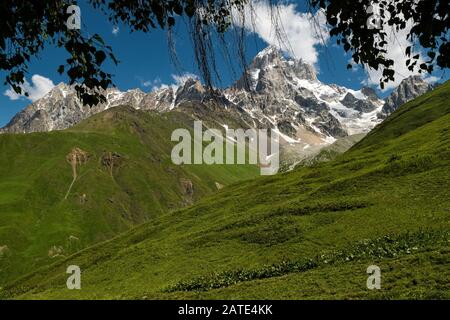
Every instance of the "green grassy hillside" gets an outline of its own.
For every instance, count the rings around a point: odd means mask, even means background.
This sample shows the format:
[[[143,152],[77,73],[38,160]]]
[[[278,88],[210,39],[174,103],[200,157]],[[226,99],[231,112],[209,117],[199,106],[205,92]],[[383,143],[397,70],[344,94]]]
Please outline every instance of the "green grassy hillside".
[[[138,224],[158,217],[161,213],[191,204],[203,196],[217,191],[217,184],[224,185],[259,175],[259,169],[251,166],[176,166],[172,164],[170,156],[173,145],[170,141],[172,131],[177,128],[192,128],[193,120],[182,114],[172,113],[163,115],[143,112],[121,106],[99,114],[69,130],[56,132],[14,135],[10,134],[0,135],[0,249],[0,285],[36,268],[69,255],[89,245],[105,240]],[[84,158],[76,161],[76,181],[70,159],[74,154]]]
[[[141,299],[182,298],[262,298],[266,299],[335,298],[450,298],[449,278],[450,202],[450,82],[405,105],[350,150],[333,161],[295,170],[291,172],[232,185],[200,200],[189,208],[162,214],[151,221],[113,239],[89,248],[57,262],[4,287],[0,294],[1,298],[71,298],[94,299],[114,298]],[[82,267],[82,290],[66,289],[66,267],[73,264]],[[382,271],[382,290],[369,291],[366,287],[367,266],[377,264]]]

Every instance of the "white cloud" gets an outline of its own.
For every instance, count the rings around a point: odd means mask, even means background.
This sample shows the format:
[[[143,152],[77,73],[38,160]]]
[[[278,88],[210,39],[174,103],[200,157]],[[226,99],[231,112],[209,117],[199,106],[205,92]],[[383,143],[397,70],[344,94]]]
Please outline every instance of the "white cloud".
[[[296,58],[301,58],[306,62],[313,65],[317,64],[319,55],[318,51],[318,47],[328,41],[329,35],[325,26],[325,17],[321,11],[314,15],[297,11],[297,6],[294,4],[278,4],[275,10],[267,0],[254,0],[252,3],[253,9],[253,14],[248,7],[245,17],[244,26],[247,31],[256,33],[262,39],[269,44],[276,46],[289,53],[292,51]],[[277,33],[274,27],[274,16],[287,39],[286,43],[281,43],[276,35]],[[241,22],[236,20],[234,25],[242,26]]]
[[[166,84],[160,83],[161,84],[157,85],[152,86],[151,92],[152,91],[156,91],[169,88],[170,86]]]
[[[419,59],[417,63],[416,68],[411,72],[406,64],[406,60],[410,58],[405,53],[407,47],[411,46],[414,48],[412,41],[407,38],[413,26],[412,20],[406,21],[406,26],[404,29],[397,31],[386,23],[383,24],[383,30],[387,35],[387,44],[385,48],[387,51],[385,57],[394,61],[394,65],[393,68],[395,72],[395,81],[388,82],[385,86],[384,91],[397,87],[402,80],[411,76],[420,74],[418,66],[425,61],[422,55],[422,53],[416,50],[412,49],[411,56],[419,55]],[[368,78],[363,81],[363,84],[370,85],[379,85],[379,82],[382,77],[383,68],[376,70],[366,67]],[[425,75],[423,80],[433,81],[433,77]]]
[[[435,76],[428,76],[423,79],[423,80],[428,83],[431,84],[433,84],[439,81],[441,79]]]
[[[157,78],[153,80],[143,80],[143,79],[139,77],[140,83],[141,86],[146,88],[151,87],[154,91],[156,87],[157,88],[161,85],[161,81],[160,78]]]
[[[9,97],[11,101],[12,100],[17,100],[21,98],[23,96],[18,94],[11,88],[7,90],[4,93],[4,95]]]
[[[117,26],[114,26],[112,30],[112,34],[114,35],[118,35],[118,34],[120,30],[121,29]]]
[[[37,74],[34,74],[31,79],[32,85],[25,79],[24,83],[21,86],[23,93],[28,93],[28,98],[23,94],[18,94],[11,88],[5,91],[4,95],[9,97],[12,100],[17,100],[23,97],[25,97],[33,102],[41,98],[45,95],[51,90],[55,87],[55,86],[52,80]]]
[[[178,86],[183,85],[187,80],[192,79],[197,80],[200,78],[196,75],[191,73],[183,73],[185,74],[177,75],[173,74],[172,77],[175,82],[175,85]]]
[[[385,57],[394,61],[395,81],[391,81],[385,84],[384,91],[397,87],[402,80],[410,76],[419,74],[418,69],[410,71],[406,65],[406,61],[408,58],[405,53],[406,48],[412,45],[411,41],[406,38],[412,26],[412,22],[408,22],[406,28],[399,31],[391,30],[391,27],[385,25],[384,30],[388,37],[386,48],[387,52]],[[383,69],[381,68],[378,70],[367,68],[367,72],[368,78],[362,82],[367,85],[378,85],[382,75]],[[420,55],[418,66],[424,61]],[[420,53],[418,52],[413,52],[412,56]]]
[[[163,83],[162,82],[160,78],[157,78],[153,80],[148,80],[145,81],[141,79],[140,78],[141,86],[146,87],[151,87],[151,91],[157,91],[163,89],[165,89],[171,87],[175,90],[180,86],[182,86],[188,79],[192,79],[199,80],[199,78],[197,75],[190,73],[183,73],[183,74],[176,75],[178,74],[172,74],[171,76],[173,80],[171,84],[167,84]]]

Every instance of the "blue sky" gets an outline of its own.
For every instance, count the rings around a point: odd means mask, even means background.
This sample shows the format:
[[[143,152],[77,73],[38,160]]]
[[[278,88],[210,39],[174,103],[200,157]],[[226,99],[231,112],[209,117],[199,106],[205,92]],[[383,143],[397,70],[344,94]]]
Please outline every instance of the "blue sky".
[[[131,33],[122,25],[116,26],[112,25],[103,14],[95,12],[81,0],[79,2],[81,9],[82,32],[86,35],[99,33],[112,48],[120,62],[118,66],[107,65],[108,70],[115,75],[113,79],[115,85],[122,90],[126,90],[137,87],[147,92],[152,90],[155,86],[174,83],[174,75],[186,73],[198,74],[194,61],[193,52],[185,24],[181,20],[176,26],[176,48],[183,70],[176,70],[169,58],[166,33],[160,30],[155,30],[148,34],[140,33]],[[295,54],[314,64],[319,74],[319,79],[326,83],[334,83],[354,89],[360,89],[363,81],[367,81],[368,75],[360,69],[353,71],[345,69],[349,61],[349,56],[345,54],[342,48],[333,45],[334,40],[329,40],[324,47],[320,42],[315,41],[305,17],[302,0],[290,1],[281,8],[282,20],[292,47]],[[37,96],[45,89],[48,80],[55,84],[67,81],[67,76],[57,74],[57,67],[67,59],[67,53],[62,49],[48,47],[37,57],[33,59],[26,77],[35,90]],[[271,41],[268,31],[268,20],[265,15],[266,4],[260,3],[255,10],[259,13],[257,24],[258,30],[247,38],[246,44],[247,50],[246,54],[249,61],[261,50],[267,46]],[[0,126],[5,125],[15,114],[32,102],[24,97],[11,99],[5,92],[10,88],[2,83],[0,99]],[[239,75],[231,73],[228,66],[219,55],[218,64],[218,69],[221,74],[222,80],[221,86],[230,85]],[[440,79],[443,74],[441,70],[432,75]],[[0,71],[0,76],[3,80],[6,74]],[[377,80],[376,74],[372,74],[373,82]],[[36,80],[48,79],[42,84]],[[445,76],[438,81],[446,80],[449,76]],[[36,84],[32,80],[33,75],[39,75],[34,77]],[[406,75],[401,72],[400,78]]]

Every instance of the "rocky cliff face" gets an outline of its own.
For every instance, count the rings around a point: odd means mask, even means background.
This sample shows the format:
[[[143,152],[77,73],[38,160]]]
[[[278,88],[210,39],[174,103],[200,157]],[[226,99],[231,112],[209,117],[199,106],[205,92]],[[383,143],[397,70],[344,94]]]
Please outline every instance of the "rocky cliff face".
[[[426,93],[434,88],[419,76],[411,76],[411,77],[404,79],[396,89],[386,98],[385,103],[379,116],[381,118],[385,118],[399,107],[404,104],[412,100],[417,97]]]
[[[228,126],[229,122],[255,128],[273,128],[279,132],[284,144],[295,144],[302,150],[312,149],[333,143],[337,138],[368,132],[386,116],[392,112],[401,104],[431,89],[420,77],[407,78],[386,101],[380,100],[373,89],[366,88],[356,91],[332,84],[328,85],[319,81],[313,67],[300,60],[286,58],[283,53],[274,47],[268,47],[257,55],[244,74],[236,83],[229,88],[212,92],[205,89],[199,81],[190,78],[179,86],[170,86],[147,94],[138,89],[122,92],[114,88],[105,91],[107,102],[93,107],[83,106],[77,97],[73,88],[64,84],[59,85],[41,99],[33,103],[15,116],[1,132],[22,133],[65,129],[72,126],[94,114],[115,106],[128,105],[136,109],[168,112],[175,109],[183,112],[187,112],[199,119],[212,120],[219,126]]]
[[[146,94],[138,89],[122,92],[114,88],[105,91],[107,102],[93,107],[85,106],[79,100],[73,87],[61,83],[50,91],[46,96],[36,101],[16,115],[1,131],[5,133],[18,133],[41,132],[66,129],[95,114],[103,111],[111,107],[122,105],[130,105],[137,109]]]

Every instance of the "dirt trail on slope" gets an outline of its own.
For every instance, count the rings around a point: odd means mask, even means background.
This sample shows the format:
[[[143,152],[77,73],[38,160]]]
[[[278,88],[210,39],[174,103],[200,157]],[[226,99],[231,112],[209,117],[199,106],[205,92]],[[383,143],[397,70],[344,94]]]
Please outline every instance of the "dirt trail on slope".
[[[112,179],[114,179],[114,169],[120,166],[122,158],[120,154],[115,152],[108,152],[103,154],[101,161],[102,165],[107,168],[110,174]]]
[[[73,148],[72,150],[66,157],[67,162],[71,165],[72,169],[73,180],[72,181],[66,194],[64,199],[67,200],[67,199],[74,184],[75,183],[78,176],[77,173],[77,166],[85,164],[88,160],[88,153],[84,151],[79,148]]]

